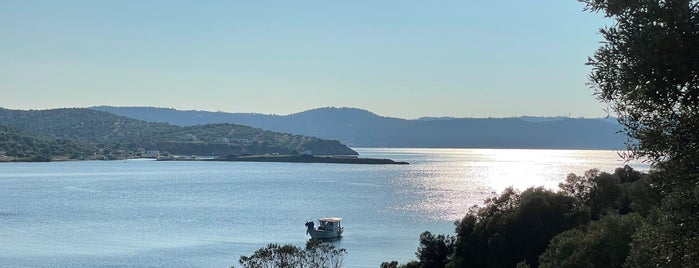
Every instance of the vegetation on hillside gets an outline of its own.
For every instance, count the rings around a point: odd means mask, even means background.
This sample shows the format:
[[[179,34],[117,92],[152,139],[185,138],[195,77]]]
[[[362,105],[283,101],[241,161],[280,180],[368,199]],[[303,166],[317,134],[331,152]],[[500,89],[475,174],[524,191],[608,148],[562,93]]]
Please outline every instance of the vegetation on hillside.
[[[79,144],[69,140],[61,139],[47,139],[39,138],[17,129],[0,125],[0,162],[9,161],[25,161],[38,162],[50,161],[51,159],[74,160],[84,159],[84,157],[93,155],[96,148],[93,146]]]
[[[273,132],[240,125],[224,124],[201,125],[186,127],[181,127],[163,123],[151,123],[119,116],[108,113],[88,109],[18,110],[0,109],[0,124],[16,130],[6,132],[14,137],[20,135],[28,138],[12,138],[12,142],[3,143],[6,157],[5,161],[21,161],[38,157],[52,159],[119,159],[145,156],[147,151],[159,151],[182,155],[194,155],[221,156],[235,154],[263,154],[267,153],[290,154],[307,152],[322,155],[326,154],[347,155],[357,153],[335,140],[324,140],[312,137]],[[72,147],[72,149],[61,148],[49,149],[52,147]],[[24,148],[18,153],[19,147]]]

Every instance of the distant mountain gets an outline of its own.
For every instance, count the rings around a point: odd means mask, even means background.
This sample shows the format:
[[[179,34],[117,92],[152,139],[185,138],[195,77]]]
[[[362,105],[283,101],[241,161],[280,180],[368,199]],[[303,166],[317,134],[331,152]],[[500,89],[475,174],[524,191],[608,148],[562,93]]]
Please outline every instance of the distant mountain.
[[[0,130],[1,134],[13,143],[23,141],[22,147],[28,144],[42,144],[52,141],[65,141],[93,149],[91,153],[70,157],[75,159],[96,157],[117,158],[126,158],[144,154],[148,150],[166,151],[172,154],[222,156],[232,154],[260,154],[271,153],[288,154],[308,152],[319,155],[356,155],[357,153],[335,140],[327,140],[306,136],[273,132],[247,126],[225,123],[188,126],[178,126],[167,123],[155,123],[116,115],[111,113],[88,109],[18,110],[0,109]],[[43,156],[57,158],[57,154],[44,150]],[[1,149],[7,157],[9,149]],[[2,145],[8,146],[9,142]]]
[[[543,122],[558,121],[567,119],[571,119],[568,117],[559,116],[553,117],[544,117],[526,116],[520,116],[515,118],[520,119],[524,121],[533,122]]]
[[[455,117],[421,117],[416,120],[423,121],[428,121],[445,120],[450,120],[459,119]]]
[[[380,116],[365,110],[353,108],[321,108],[288,115],[276,115],[195,111],[184,111],[164,108],[142,107],[118,107],[100,106],[93,109],[153,122],[165,122],[183,126],[214,123],[230,123],[246,125],[269,130],[306,135],[329,139],[336,139],[345,144],[355,147],[416,147],[439,148],[531,148],[554,149],[624,149],[624,137],[617,132],[622,128],[617,124],[607,119],[593,119],[558,117],[483,118],[426,117],[415,120],[410,120]]]

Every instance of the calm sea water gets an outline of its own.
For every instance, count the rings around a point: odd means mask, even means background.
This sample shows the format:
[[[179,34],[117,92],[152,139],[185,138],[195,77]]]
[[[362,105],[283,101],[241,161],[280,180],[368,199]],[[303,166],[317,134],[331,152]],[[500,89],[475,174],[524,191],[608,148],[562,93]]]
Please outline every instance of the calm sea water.
[[[240,255],[248,255],[271,242],[304,245],[307,238],[303,222],[325,216],[343,216],[344,236],[336,245],[348,249],[346,267],[378,267],[382,261],[396,260],[403,262],[413,259],[420,233],[427,230],[437,233],[454,234],[453,221],[461,218],[470,206],[481,203],[484,198],[509,186],[520,188],[542,185],[552,189],[571,172],[581,174],[591,167],[609,171],[624,164],[615,151],[545,150],[409,149],[357,149],[361,156],[408,161],[411,165],[376,165],[218,162],[160,162],[144,160],[37,163],[0,163],[0,267],[229,267],[236,264]],[[634,164],[635,169],[648,170],[648,165]]]

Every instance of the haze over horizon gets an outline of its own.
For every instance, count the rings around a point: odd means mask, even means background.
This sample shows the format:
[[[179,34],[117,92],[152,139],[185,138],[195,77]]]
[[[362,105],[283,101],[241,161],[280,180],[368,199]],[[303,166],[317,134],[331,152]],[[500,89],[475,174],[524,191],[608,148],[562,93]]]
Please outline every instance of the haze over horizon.
[[[422,117],[481,117],[562,116],[596,118],[606,116],[602,105],[592,95],[592,90],[585,85],[589,68],[584,65],[602,38],[597,33],[606,21],[601,15],[582,12],[583,4],[573,1],[515,1],[475,3],[448,1],[437,3],[394,1],[380,2],[269,2],[234,3],[222,1],[197,2],[139,1],[98,2],[88,1],[28,1],[0,2],[0,60],[0,79],[1,107],[13,109],[38,109],[99,106],[146,106],[193,110],[285,115],[322,107],[357,107],[383,116],[410,119]]]
[[[179,111],[188,112],[192,111],[197,112],[226,113],[235,114],[253,114],[279,116],[286,116],[315,110],[330,109],[355,109],[371,113],[381,117],[386,117],[410,120],[433,118],[437,119],[440,118],[452,118],[456,119],[473,118],[512,118],[523,117],[546,118],[562,117],[575,118],[582,118],[595,119],[606,118],[609,116],[587,117],[575,117],[568,115],[556,115],[546,116],[530,115],[526,114],[513,116],[493,117],[494,116],[476,117],[441,116],[420,116],[413,118],[407,118],[385,115],[366,109],[359,107],[344,107],[328,106],[312,108],[305,110],[292,112],[284,114],[280,114],[259,112],[229,112],[217,110],[215,111],[211,110],[193,109],[179,109],[171,107],[140,106],[122,106],[100,105],[85,107],[60,107],[63,108],[83,108],[92,109],[102,107],[138,108],[170,109],[173,109]],[[0,107],[1,109],[6,107]]]

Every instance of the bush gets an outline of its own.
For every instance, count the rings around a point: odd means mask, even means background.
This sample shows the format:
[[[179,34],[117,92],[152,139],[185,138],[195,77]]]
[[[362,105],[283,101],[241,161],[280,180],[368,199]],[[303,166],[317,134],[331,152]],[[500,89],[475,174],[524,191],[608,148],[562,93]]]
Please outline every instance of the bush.
[[[617,215],[611,215],[604,217],[598,221],[594,221],[586,228],[568,230],[560,234],[553,238],[547,249],[539,258],[540,267],[622,267],[626,260],[629,254],[632,237],[643,222],[643,218],[634,212],[623,216]]]
[[[541,188],[529,188],[520,194],[510,188],[499,196],[487,199],[483,208],[473,208],[469,213],[457,226],[457,238],[454,259],[448,266],[455,267],[463,267],[467,266],[480,267],[488,266],[501,267],[513,267],[520,263],[526,263],[536,268],[539,255],[544,252],[551,238],[564,231],[580,225],[589,221],[587,210],[579,206],[578,201],[574,198],[561,193],[557,193]]]
[[[270,244],[266,247],[260,248],[256,252],[249,256],[241,256],[238,263],[244,268],[259,268],[263,267],[290,268],[301,268],[305,267],[314,268],[333,268],[342,267],[342,263],[347,252],[344,248],[337,249],[334,245],[320,242],[320,240],[311,240],[307,242],[305,249],[289,244],[284,245]]]

